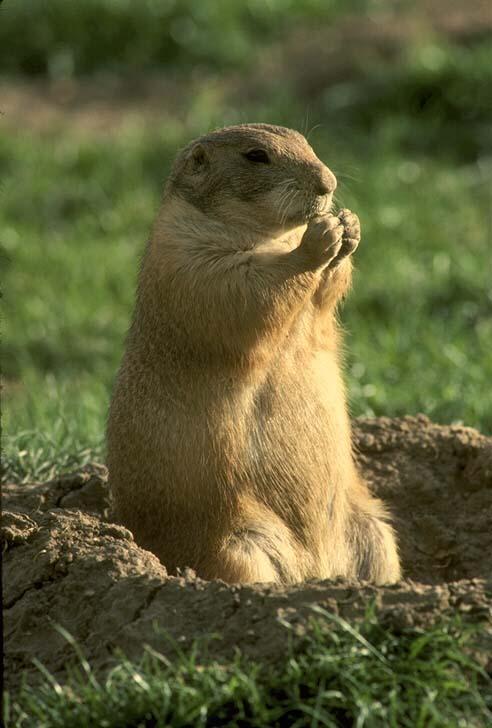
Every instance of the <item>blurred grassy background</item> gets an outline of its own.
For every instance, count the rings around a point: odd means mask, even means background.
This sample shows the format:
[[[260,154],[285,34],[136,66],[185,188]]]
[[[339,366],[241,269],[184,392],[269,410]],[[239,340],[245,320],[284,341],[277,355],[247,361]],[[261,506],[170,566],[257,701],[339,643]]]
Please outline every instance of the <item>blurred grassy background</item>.
[[[58,0],[6,0],[0,8],[0,104],[2,112],[0,143],[0,239],[4,285],[3,396],[4,454],[8,478],[44,477],[103,454],[104,423],[112,379],[117,368],[132,307],[137,263],[154,215],[169,164],[180,144],[216,126],[243,121],[264,121],[292,126],[306,133],[318,154],[339,176],[338,204],[352,208],[362,218],[363,242],[357,253],[355,287],[341,315],[347,334],[346,368],[353,415],[423,413],[443,423],[461,421],[492,433],[492,15],[487,1],[392,2],[324,0],[159,1],[91,0],[76,4]]]

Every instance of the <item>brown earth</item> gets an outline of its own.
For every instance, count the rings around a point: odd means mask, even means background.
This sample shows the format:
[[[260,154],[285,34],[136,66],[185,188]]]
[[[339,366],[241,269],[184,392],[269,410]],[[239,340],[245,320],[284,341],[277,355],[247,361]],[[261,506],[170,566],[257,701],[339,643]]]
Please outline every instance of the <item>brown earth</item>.
[[[303,635],[317,606],[351,621],[362,617],[369,603],[374,602],[380,619],[394,630],[428,625],[443,615],[460,614],[466,619],[483,624],[477,650],[482,663],[492,669],[492,439],[462,426],[441,427],[421,417],[360,419],[354,423],[354,442],[360,464],[374,492],[383,497],[391,507],[399,535],[405,579],[397,585],[383,588],[341,580],[308,583],[291,587],[234,586],[197,579],[191,571],[170,577],[156,558],[136,545],[129,530],[107,521],[109,503],[105,468],[97,465],[44,484],[3,486],[3,529],[4,626],[7,684],[15,689],[24,673],[29,681],[40,676],[31,659],[35,657],[61,679],[70,661],[77,661],[73,647],[55,627],[60,624],[74,637],[95,669],[105,669],[112,664],[114,649],[121,648],[130,658],[139,658],[146,644],[170,656],[175,648],[172,641],[183,647],[211,632],[219,636],[209,643],[208,655],[226,660],[239,648],[245,655],[263,661],[278,661],[285,655],[289,623],[295,634]]]

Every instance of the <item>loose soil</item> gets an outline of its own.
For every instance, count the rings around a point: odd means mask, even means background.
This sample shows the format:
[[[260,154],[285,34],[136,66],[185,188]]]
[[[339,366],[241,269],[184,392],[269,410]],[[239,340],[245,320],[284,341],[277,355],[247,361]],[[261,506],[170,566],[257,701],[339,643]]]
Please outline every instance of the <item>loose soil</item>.
[[[234,586],[197,579],[192,571],[170,576],[156,557],[137,546],[128,530],[109,521],[109,501],[106,468],[97,464],[45,484],[3,486],[3,565],[5,661],[7,685],[16,690],[23,675],[29,682],[40,678],[33,656],[62,680],[70,663],[77,660],[74,649],[56,626],[61,625],[78,642],[94,670],[103,671],[113,664],[116,649],[137,660],[147,644],[167,655],[212,632],[217,636],[208,643],[208,655],[218,659],[229,659],[237,649],[255,660],[276,662],[285,656],[289,631],[302,637],[317,606],[351,621],[362,617],[370,603],[374,603],[380,619],[394,630],[418,625],[424,628],[444,615],[458,614],[483,626],[477,649],[484,666],[492,668],[492,439],[464,426],[440,427],[421,417],[358,419],[354,424],[354,446],[358,461],[373,491],[384,499],[392,509],[398,533],[405,577],[401,583],[386,588],[342,580],[311,582],[290,587]]]

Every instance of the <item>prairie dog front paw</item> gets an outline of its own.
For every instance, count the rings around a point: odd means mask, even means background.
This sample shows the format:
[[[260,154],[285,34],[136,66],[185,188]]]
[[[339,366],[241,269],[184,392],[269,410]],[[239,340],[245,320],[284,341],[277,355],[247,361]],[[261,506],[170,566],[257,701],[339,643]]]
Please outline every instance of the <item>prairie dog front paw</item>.
[[[344,231],[344,226],[342,220],[337,216],[326,214],[325,215],[317,216],[310,220],[302,238],[299,248],[299,252],[303,254],[309,261],[313,268],[323,267],[336,259],[342,247],[342,239]]]
[[[360,224],[358,216],[354,213],[347,209],[341,209],[337,216],[343,227],[343,231],[341,241],[341,245],[336,257],[330,261],[329,268],[336,269],[344,259],[352,255],[358,247],[361,237]]]

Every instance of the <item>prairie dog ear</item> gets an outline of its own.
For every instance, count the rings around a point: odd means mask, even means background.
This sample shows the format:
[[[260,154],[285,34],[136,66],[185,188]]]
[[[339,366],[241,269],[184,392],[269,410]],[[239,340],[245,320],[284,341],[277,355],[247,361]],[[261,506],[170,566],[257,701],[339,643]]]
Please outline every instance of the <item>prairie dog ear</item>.
[[[206,170],[209,166],[210,162],[209,155],[205,147],[202,143],[196,143],[191,149],[189,154],[188,161],[190,168],[193,172],[201,172]]]

